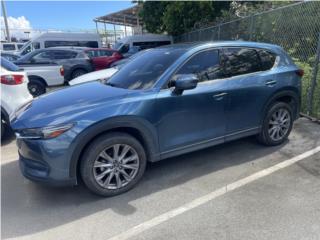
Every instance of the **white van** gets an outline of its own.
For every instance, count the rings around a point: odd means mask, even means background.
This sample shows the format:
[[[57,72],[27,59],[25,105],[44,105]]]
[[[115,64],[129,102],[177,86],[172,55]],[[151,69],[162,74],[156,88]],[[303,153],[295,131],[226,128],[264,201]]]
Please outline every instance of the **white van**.
[[[101,40],[99,35],[94,33],[69,33],[51,32],[47,32],[49,33],[44,33],[34,38],[29,41],[16,53],[19,55],[24,55],[36,49],[41,49],[50,47],[69,46],[75,46],[95,48],[101,47]]]
[[[117,50],[122,54],[125,55],[131,52],[134,53],[138,51],[150,48],[154,48],[159,46],[172,44],[173,40],[171,36],[166,35],[150,34],[147,34],[143,35],[138,35],[128,36],[121,39],[116,42],[113,48]]]
[[[7,53],[18,51],[23,47],[24,43],[10,42],[1,42],[0,46],[0,50],[4,52],[9,52]]]

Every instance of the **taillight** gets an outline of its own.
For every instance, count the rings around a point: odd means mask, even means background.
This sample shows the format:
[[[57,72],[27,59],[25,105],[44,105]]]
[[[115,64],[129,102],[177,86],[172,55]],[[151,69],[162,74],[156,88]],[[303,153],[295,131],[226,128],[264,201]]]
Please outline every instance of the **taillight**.
[[[64,68],[62,66],[60,69],[60,75],[63,76],[64,76]]]
[[[304,74],[304,70],[302,69],[298,69],[300,70],[296,70],[295,72],[298,76],[302,77]]]
[[[24,80],[24,76],[22,75],[2,75],[1,78],[1,84],[11,85],[15,85],[22,84]]]

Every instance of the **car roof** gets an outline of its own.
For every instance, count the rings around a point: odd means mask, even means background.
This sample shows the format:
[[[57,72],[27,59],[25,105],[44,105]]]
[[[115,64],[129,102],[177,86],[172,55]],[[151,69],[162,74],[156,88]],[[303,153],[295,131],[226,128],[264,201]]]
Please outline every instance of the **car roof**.
[[[184,49],[189,50],[193,49],[198,48],[219,47],[245,47],[260,48],[273,49],[277,50],[282,48],[277,45],[266,43],[255,42],[245,41],[208,41],[206,42],[191,42],[174,44],[158,47],[158,49]]]

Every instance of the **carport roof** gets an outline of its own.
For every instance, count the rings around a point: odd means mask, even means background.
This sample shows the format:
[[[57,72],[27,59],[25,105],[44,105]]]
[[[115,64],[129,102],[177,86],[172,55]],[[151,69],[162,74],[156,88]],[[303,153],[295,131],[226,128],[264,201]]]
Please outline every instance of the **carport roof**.
[[[121,25],[131,26],[133,27],[142,25],[142,22],[138,15],[139,9],[139,5],[135,5],[135,6],[116,12],[93,19],[95,22],[99,22],[112,24]]]

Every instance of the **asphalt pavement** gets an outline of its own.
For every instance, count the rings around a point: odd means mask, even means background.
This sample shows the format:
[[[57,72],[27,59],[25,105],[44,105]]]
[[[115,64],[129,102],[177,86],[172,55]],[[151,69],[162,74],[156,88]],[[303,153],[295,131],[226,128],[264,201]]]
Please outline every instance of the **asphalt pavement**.
[[[296,123],[288,141],[281,146],[273,147],[261,146],[251,137],[151,164],[148,165],[145,175],[136,188],[122,195],[110,198],[103,198],[93,195],[82,186],[63,188],[54,188],[33,183],[21,176],[18,166],[17,153],[14,137],[10,136],[1,146],[1,215],[2,239],[42,239],[51,240],[75,239],[80,240],[85,239],[106,240],[110,238],[119,239],[230,239],[309,239],[320,240],[320,152],[315,151],[320,145],[320,125],[301,118]],[[223,192],[229,185],[235,188]],[[243,184],[243,179],[249,179]]]

